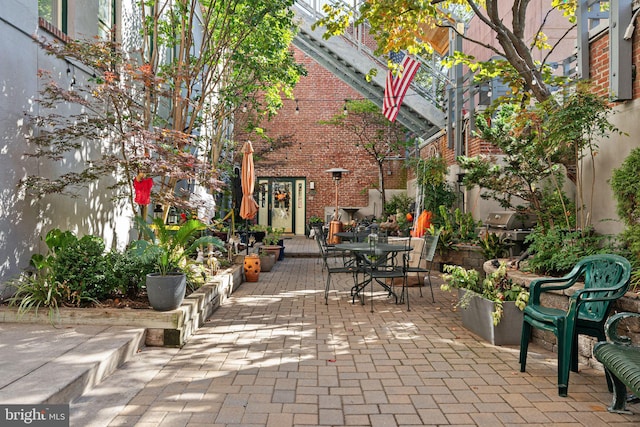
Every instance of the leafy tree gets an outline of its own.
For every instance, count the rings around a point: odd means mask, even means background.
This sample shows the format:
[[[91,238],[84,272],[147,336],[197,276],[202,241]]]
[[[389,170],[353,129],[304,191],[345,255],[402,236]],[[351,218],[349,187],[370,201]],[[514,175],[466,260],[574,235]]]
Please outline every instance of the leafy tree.
[[[294,61],[289,45],[295,34],[291,0],[147,0],[136,5],[142,29],[139,49],[125,51],[122,46],[112,41],[94,40],[77,40],[62,44],[39,40],[45,51],[70,63],[80,64],[94,74],[90,80],[66,88],[50,77],[39,99],[43,112],[36,120],[40,131],[30,140],[34,149],[31,155],[56,161],[87,150],[89,146],[102,146],[102,151],[73,171],[57,177],[29,176],[23,181],[27,189],[38,195],[57,193],[74,194],[76,187],[85,186],[107,176],[123,177],[114,187],[127,186],[127,191],[115,193],[127,196],[133,206],[131,182],[138,173],[157,176],[161,182],[154,200],[165,205],[190,207],[190,202],[175,192],[179,180],[193,179],[213,189],[219,188],[220,166],[233,152],[236,144],[227,137],[230,123],[237,109],[250,107],[256,112],[252,127],[279,108],[282,95],[289,96],[304,69]],[[69,114],[60,114],[54,109],[63,103],[79,107]]]
[[[382,206],[386,206],[384,165],[390,157],[396,157],[403,154],[404,150],[411,145],[412,141],[406,139],[404,126],[388,121],[374,103],[368,100],[351,100],[346,103],[347,114],[337,114],[329,120],[320,122],[324,124],[337,126],[346,130],[356,138],[356,146],[361,148],[376,163],[378,170],[378,182]]]
[[[433,213],[432,222],[437,225],[441,225],[443,219],[436,214],[440,212],[440,206],[444,206],[448,210],[452,210],[457,198],[456,193],[446,181],[447,168],[447,162],[445,158],[441,157],[432,157],[424,159],[419,158],[414,161],[414,167],[416,175],[416,183],[421,187],[422,201],[422,208]]]
[[[593,157],[597,151],[596,139],[601,139],[619,130],[608,121],[611,110],[605,99],[592,93],[588,84],[580,83],[570,91],[565,89],[565,97],[559,97],[560,101],[538,103],[529,107],[520,107],[514,104],[503,104],[489,123],[485,116],[477,120],[478,133],[481,138],[497,146],[504,154],[502,160],[483,156],[469,157],[461,156],[457,159],[459,164],[466,169],[465,184],[470,186],[477,185],[487,190],[482,197],[495,199],[506,209],[529,210],[537,216],[539,225],[545,228],[559,221],[568,229],[577,226],[584,231],[590,227],[589,214],[594,200],[584,201],[582,159],[586,156]],[[563,166],[568,164],[575,165],[568,173],[576,175],[578,203],[570,204],[561,189],[565,170]],[[553,199],[561,205],[563,214],[550,215],[549,203]],[[556,108],[555,102],[560,102],[561,108]],[[527,202],[527,206],[520,206],[521,201]]]

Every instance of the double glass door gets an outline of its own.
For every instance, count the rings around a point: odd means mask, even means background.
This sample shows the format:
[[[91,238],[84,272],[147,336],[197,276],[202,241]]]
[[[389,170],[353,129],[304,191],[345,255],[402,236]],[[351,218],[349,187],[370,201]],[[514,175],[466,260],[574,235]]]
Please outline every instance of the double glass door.
[[[286,178],[260,178],[257,183],[255,199],[257,200],[260,209],[258,213],[258,223],[276,228],[283,229],[285,233],[292,233],[299,234],[300,222],[302,223],[302,235],[304,232],[304,202],[305,198],[304,193],[305,186],[304,179]]]

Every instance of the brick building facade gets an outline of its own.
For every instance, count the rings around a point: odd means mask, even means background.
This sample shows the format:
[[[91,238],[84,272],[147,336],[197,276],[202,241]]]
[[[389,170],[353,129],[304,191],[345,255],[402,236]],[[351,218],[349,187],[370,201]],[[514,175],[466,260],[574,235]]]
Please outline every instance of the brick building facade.
[[[337,167],[349,170],[338,183],[340,207],[361,208],[355,216],[375,215],[380,217],[381,207],[375,196],[378,188],[378,168],[375,161],[362,148],[357,146],[357,138],[347,131],[336,126],[321,123],[336,115],[343,114],[346,100],[360,100],[364,97],[297,48],[292,47],[297,62],[305,65],[308,75],[301,78],[294,91],[294,99],[285,99],[283,107],[273,119],[261,125],[270,139],[284,141],[285,148],[270,148],[269,143],[256,135],[236,133],[237,141],[251,140],[256,151],[255,166],[257,181],[257,200],[263,211],[258,217],[258,223],[270,225],[282,225],[273,219],[279,214],[274,210],[273,183],[282,183],[287,191],[292,190],[289,202],[299,209],[293,215],[292,232],[300,233],[300,224],[304,224],[310,216],[318,216],[324,218],[335,204],[336,187],[331,175],[325,170]],[[406,171],[404,159],[388,160],[384,165],[385,185],[388,190],[406,190]],[[348,213],[342,212],[343,222],[351,217]],[[268,186],[266,192],[260,186],[266,182]],[[300,182],[305,184],[300,193]]]

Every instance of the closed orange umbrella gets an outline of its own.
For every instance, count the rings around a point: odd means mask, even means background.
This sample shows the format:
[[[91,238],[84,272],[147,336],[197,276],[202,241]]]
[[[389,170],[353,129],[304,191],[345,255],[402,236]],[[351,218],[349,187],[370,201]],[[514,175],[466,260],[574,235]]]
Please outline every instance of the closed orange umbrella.
[[[255,174],[253,158],[253,154],[254,150],[250,141],[247,141],[242,148],[243,153],[242,168],[241,173],[242,199],[240,211],[240,216],[245,219],[253,219],[256,215],[259,209],[259,207],[253,197],[255,182]]]

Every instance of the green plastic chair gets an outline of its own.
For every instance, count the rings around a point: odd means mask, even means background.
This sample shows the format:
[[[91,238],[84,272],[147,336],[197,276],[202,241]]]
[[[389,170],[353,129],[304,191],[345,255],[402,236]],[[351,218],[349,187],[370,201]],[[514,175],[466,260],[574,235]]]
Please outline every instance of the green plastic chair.
[[[525,372],[528,346],[530,340],[532,327],[551,332],[556,336],[558,357],[558,390],[560,396],[566,397],[568,389],[569,369],[578,373],[577,340],[579,334],[596,337],[600,341],[606,341],[604,327],[612,302],[623,296],[628,288],[631,270],[630,262],[621,256],[610,254],[599,254],[582,258],[568,274],[561,278],[544,278],[533,280],[530,285],[530,295],[528,304],[525,308],[520,347],[520,356],[521,372]],[[567,310],[541,306],[541,295],[545,292],[566,290],[579,281],[584,281],[584,288],[578,289],[570,296]],[[613,386],[609,383],[610,391]]]

